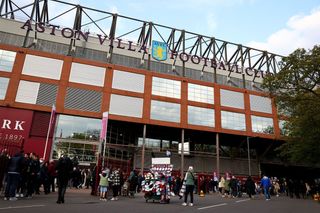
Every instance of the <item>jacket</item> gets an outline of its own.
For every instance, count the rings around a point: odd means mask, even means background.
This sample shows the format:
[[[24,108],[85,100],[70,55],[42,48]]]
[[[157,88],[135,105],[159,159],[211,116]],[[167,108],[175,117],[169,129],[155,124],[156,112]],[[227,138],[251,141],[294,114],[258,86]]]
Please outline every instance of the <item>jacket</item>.
[[[186,174],[186,185],[194,185],[194,174],[192,172],[188,171]]]
[[[23,161],[24,159],[22,155],[21,154],[17,154],[9,160],[8,169],[8,173],[15,174],[20,174],[23,166]]]
[[[261,185],[262,187],[267,189],[271,187],[271,183],[269,178],[265,176],[261,179]]]

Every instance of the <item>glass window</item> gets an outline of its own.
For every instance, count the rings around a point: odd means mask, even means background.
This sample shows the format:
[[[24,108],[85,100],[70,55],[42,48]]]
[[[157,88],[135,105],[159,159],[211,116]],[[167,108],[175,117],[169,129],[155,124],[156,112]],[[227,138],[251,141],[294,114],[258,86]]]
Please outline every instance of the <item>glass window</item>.
[[[0,77],[0,100],[4,100],[5,98],[8,85],[9,81],[9,78],[6,78]]]
[[[228,129],[245,131],[246,130],[245,115],[240,113],[229,112],[225,111],[221,111],[221,116],[222,128]]]
[[[0,49],[0,71],[11,72],[13,67],[14,62],[16,54],[16,52],[9,51],[3,50]]]
[[[99,139],[101,127],[101,119],[96,119],[64,115],[59,115],[57,119],[55,133],[53,152],[52,159],[57,159],[63,154],[67,154],[70,158],[77,157],[80,163],[85,164],[96,162],[96,153],[98,150]]]
[[[250,95],[250,109],[253,111],[269,113],[272,113],[272,103],[271,99],[267,97],[263,97],[254,95]]]
[[[170,148],[173,150],[178,151],[178,147],[179,143],[178,141],[172,141],[171,144]]]
[[[253,116],[252,114],[251,118],[252,122],[252,131],[255,132],[260,133],[273,134],[274,132],[273,119],[271,118],[257,116]]]
[[[180,99],[181,95],[181,82],[179,81],[161,78],[155,77],[153,77],[152,82],[152,94],[155,95],[163,96],[167,97],[176,98]]]
[[[191,124],[205,126],[213,127],[215,126],[214,115],[214,109],[202,108],[200,107],[188,106],[188,123]]]
[[[166,140],[162,140],[161,143],[162,150],[163,149],[169,149],[170,147],[170,141]]]
[[[193,101],[202,102],[212,104],[214,104],[214,88],[212,87],[203,86],[189,83],[188,86],[188,100]]]
[[[222,89],[220,90],[221,106],[233,107],[237,108],[244,109],[244,93],[243,93],[227,90]]]
[[[151,119],[158,120],[173,122],[180,122],[180,104],[165,102],[152,100],[151,103]]]
[[[99,140],[101,125],[101,121],[100,119],[96,119],[81,117],[72,116],[64,115],[59,115],[57,120],[57,124],[55,137],[66,138],[71,139],[75,139],[92,140],[97,141]]]
[[[161,140],[159,139],[146,138],[145,141],[145,146],[146,148],[155,149],[160,149],[160,146]],[[143,143],[143,138],[139,137],[138,140],[138,146],[141,147]]]

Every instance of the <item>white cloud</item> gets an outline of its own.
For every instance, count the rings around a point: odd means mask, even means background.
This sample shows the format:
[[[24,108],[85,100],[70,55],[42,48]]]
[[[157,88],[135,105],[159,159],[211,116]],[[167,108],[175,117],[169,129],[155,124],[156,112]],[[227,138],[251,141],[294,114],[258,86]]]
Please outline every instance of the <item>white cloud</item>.
[[[216,30],[217,26],[217,23],[215,19],[214,14],[210,13],[208,14],[207,15],[206,20],[209,33],[212,34],[214,34],[212,33]]]
[[[113,7],[109,7],[107,11],[113,13],[119,13],[118,10],[119,9],[115,6],[111,6]]]
[[[290,18],[287,23],[286,27],[270,35],[265,42],[261,42],[253,41],[249,42],[248,46],[253,47],[260,49],[269,51],[277,54],[286,55],[292,53],[295,49],[300,48],[310,49],[315,45],[320,43],[320,7],[312,11],[307,15],[297,15]]]

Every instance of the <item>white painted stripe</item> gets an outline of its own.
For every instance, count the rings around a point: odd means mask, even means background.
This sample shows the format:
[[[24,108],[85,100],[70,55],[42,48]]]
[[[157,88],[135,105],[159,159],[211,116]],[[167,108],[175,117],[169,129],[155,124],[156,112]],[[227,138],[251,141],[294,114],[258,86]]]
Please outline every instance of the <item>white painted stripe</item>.
[[[211,208],[222,206],[224,206],[228,204],[226,203],[220,203],[222,204],[218,204],[210,206],[209,206],[198,208],[198,210],[201,210]]]
[[[0,210],[14,209],[27,208],[39,207],[43,207],[46,205],[30,205],[28,206],[12,206],[0,208]]]
[[[249,201],[251,199],[244,199],[242,200],[237,200],[236,203],[245,202],[245,201]]]

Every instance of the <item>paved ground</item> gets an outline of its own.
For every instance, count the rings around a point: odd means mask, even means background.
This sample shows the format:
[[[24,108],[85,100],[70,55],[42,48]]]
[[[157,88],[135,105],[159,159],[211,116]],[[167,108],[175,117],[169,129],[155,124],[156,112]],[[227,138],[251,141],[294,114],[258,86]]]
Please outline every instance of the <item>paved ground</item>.
[[[4,201],[2,196],[0,202],[0,213],[26,213],[30,212],[35,213],[61,213],[65,212],[72,213],[78,213],[123,212],[137,213],[146,212],[154,213],[175,212],[195,212],[204,213],[211,212],[228,213],[232,212],[243,213],[253,212],[266,213],[301,213],[305,212],[312,213],[320,213],[320,204],[312,200],[292,199],[285,197],[274,197],[269,201],[265,201],[263,196],[258,196],[251,200],[246,197],[233,199],[227,198],[222,198],[216,194],[207,195],[203,198],[195,195],[195,205],[192,207],[184,207],[181,205],[182,201],[177,197],[173,197],[170,202],[170,204],[162,204],[150,202],[146,203],[143,194],[139,194],[133,199],[125,197],[120,197],[119,201],[100,201],[98,197],[91,196],[88,190],[70,190],[69,188],[65,198],[67,203],[63,204],[57,204],[55,203],[57,196],[56,192],[48,195],[39,195],[35,196],[31,199],[22,198],[17,201]]]

